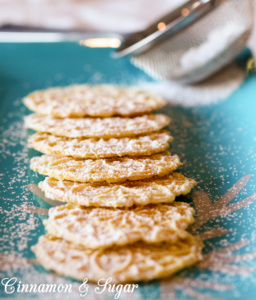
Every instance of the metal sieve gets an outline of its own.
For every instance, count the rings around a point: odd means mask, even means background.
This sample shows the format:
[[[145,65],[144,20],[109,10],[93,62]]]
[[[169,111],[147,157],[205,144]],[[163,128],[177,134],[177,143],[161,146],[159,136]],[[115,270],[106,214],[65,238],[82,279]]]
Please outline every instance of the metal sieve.
[[[253,4],[251,0],[194,0],[186,3],[170,14],[159,20],[143,32],[131,35],[128,39],[125,40],[120,48],[115,54],[116,57],[130,55],[132,62],[137,66],[155,78],[165,80],[172,80],[184,83],[194,83],[205,79],[232,61],[245,47],[253,26]]]

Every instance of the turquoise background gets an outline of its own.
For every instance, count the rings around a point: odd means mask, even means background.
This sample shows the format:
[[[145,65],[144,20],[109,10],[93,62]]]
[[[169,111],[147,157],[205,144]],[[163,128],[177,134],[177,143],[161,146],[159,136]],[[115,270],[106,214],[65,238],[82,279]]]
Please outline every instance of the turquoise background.
[[[28,213],[25,217],[15,210],[15,206],[24,203],[49,208],[48,204],[33,195],[25,189],[26,184],[39,182],[43,177],[29,170],[29,159],[38,152],[26,148],[27,131],[23,127],[22,117],[30,112],[21,103],[22,97],[35,90],[55,86],[63,86],[75,83],[107,83],[125,85],[135,85],[155,81],[135,67],[125,58],[116,60],[111,58],[111,49],[91,49],[74,43],[0,44],[0,154],[1,181],[0,240],[2,253],[29,258],[34,258],[30,248],[44,232],[41,216],[33,215],[35,226],[31,229],[24,229],[22,224],[30,222],[32,218]],[[256,75],[250,75],[237,91],[224,101],[204,107],[185,108],[170,104],[162,110],[173,119],[169,128],[174,138],[171,152],[179,154],[185,163],[181,170],[185,175],[196,179],[199,183],[195,190],[203,190],[207,192],[211,200],[215,201],[243,176],[247,174],[253,175],[248,185],[232,202],[238,201],[256,192]],[[244,239],[250,240],[250,244],[236,252],[235,254],[256,251],[256,239],[255,222],[256,216],[255,203],[225,217],[210,221],[201,227],[201,232],[217,226],[233,231],[225,236],[206,241],[204,253]],[[234,299],[256,299],[256,273],[252,272],[249,276],[235,276],[201,270],[194,267],[179,273],[178,275],[214,282],[233,284],[235,289],[228,291],[215,291],[199,288],[197,290],[215,298]],[[160,296],[160,284],[156,282],[141,285],[135,299],[167,299]],[[19,276],[27,278],[25,273],[42,274],[42,278],[47,272],[39,266],[2,272],[1,276]],[[177,299],[191,299],[180,289],[177,293]],[[256,259],[241,264],[256,267]],[[191,196],[180,197],[180,200],[191,202]],[[4,293],[0,284],[0,297],[10,297]],[[12,294],[12,297],[23,297],[18,294]],[[246,51],[243,60],[250,54]],[[26,295],[27,298],[36,295]],[[46,298],[50,295],[40,295]]]

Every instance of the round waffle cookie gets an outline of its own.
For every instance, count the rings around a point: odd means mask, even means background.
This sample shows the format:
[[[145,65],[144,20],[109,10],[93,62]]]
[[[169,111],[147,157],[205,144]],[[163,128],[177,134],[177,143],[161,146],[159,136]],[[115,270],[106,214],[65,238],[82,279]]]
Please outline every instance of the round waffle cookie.
[[[39,183],[39,187],[43,190],[48,198],[60,201],[68,202],[85,206],[104,207],[130,207],[134,205],[146,205],[151,203],[155,204],[160,203],[169,203],[173,202],[176,196],[188,194],[196,184],[195,180],[184,177],[182,174],[174,172],[162,177],[154,177],[149,179],[136,181],[130,181],[123,183],[108,183],[104,182],[98,183],[83,183],[61,180],[57,180],[53,178],[47,178],[43,181]]]
[[[98,139],[92,138],[87,139],[85,138],[76,138],[58,137],[44,133],[37,133],[29,137],[29,146],[43,153],[60,157],[69,156],[77,158],[90,158],[94,159],[99,158],[103,158],[129,156],[134,156],[151,155],[165,151],[169,146],[169,144],[173,139],[167,131],[163,132],[155,133],[146,136],[142,136],[131,138],[128,137],[124,138]]]
[[[170,123],[170,119],[166,116],[162,114],[146,115],[138,117],[130,118],[112,117],[114,118],[75,118],[57,119],[50,116],[44,116],[37,114],[31,114],[25,118],[25,127],[37,131],[50,133],[56,136],[62,136],[74,138],[79,138],[83,137],[92,138],[131,137],[138,135],[144,135],[161,130],[164,127]]]
[[[51,235],[84,247],[90,249],[107,248],[115,245],[121,246],[139,241],[147,243],[175,242],[181,238],[185,239],[188,234],[185,230],[188,226],[194,222],[193,214],[194,210],[186,203],[179,202],[169,205],[164,205],[160,204],[156,205],[142,206],[130,209],[89,208],[84,207],[71,204],[51,208],[49,212],[49,219],[44,221],[45,228]]]
[[[131,158],[127,157],[102,159],[95,160],[91,159],[78,159],[69,157],[59,158],[57,157],[44,155],[39,157],[32,158],[30,166],[32,170],[51,177],[62,180],[68,180],[82,182],[98,182],[102,181],[113,182],[121,182],[127,180],[136,180],[149,178],[155,175],[163,176],[176,169],[181,165],[182,165],[177,155],[172,156],[167,151],[166,153],[156,154],[151,156],[147,156]]]
[[[52,88],[45,90],[36,91],[30,94],[23,99],[24,104],[31,110],[46,115],[50,115],[58,118],[91,116],[96,117],[110,117],[115,115],[126,116],[131,116],[149,113],[164,106],[166,102],[162,97],[133,87],[122,87],[110,85],[98,85],[94,86],[88,85],[72,85],[74,86]]]
[[[185,268],[195,264],[202,258],[201,251],[203,246],[201,241],[189,234],[186,238],[178,240],[175,244],[164,243],[160,244],[153,244],[137,243],[120,247],[115,247],[97,250],[86,250],[85,248],[48,235],[40,237],[39,242],[32,248],[39,262],[47,269],[57,272],[58,274],[74,278],[82,281],[86,278],[97,283],[99,279],[112,277],[112,283],[119,283],[139,281],[146,281],[169,276]]]

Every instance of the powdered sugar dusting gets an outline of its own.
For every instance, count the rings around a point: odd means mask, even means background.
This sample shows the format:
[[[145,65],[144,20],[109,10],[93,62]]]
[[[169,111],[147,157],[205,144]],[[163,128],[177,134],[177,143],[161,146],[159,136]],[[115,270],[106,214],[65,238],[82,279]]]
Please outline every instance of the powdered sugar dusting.
[[[184,238],[187,236],[186,227],[194,222],[193,214],[194,210],[186,203],[175,202],[171,205],[158,204],[145,207],[143,206],[136,207],[128,210],[101,208],[86,208],[71,204],[51,208],[49,212],[49,219],[44,222],[47,232],[53,236],[63,239],[77,245],[81,245],[86,249],[102,249],[110,247],[114,245],[121,246],[134,243],[140,241],[151,244],[157,244],[167,240],[174,243],[180,238]]]
[[[199,83],[192,85],[185,85],[177,83],[173,81],[169,81],[152,83],[141,83],[141,87],[148,89],[153,92],[158,93],[164,97],[169,103],[174,104],[180,105],[186,107],[193,107],[209,105],[216,102],[223,101],[229,97],[243,82],[246,76],[246,70],[237,66],[234,62],[228,66],[209,78]]]
[[[118,117],[108,118],[74,118],[58,119],[48,116],[44,116],[37,114],[31,114],[25,118],[25,127],[38,131],[50,133],[57,136],[63,136],[75,138],[78,137],[101,138],[124,137],[128,137],[146,134],[158,131],[169,124],[170,120],[166,115],[160,114],[153,114],[132,118],[122,118]]]
[[[24,130],[22,117],[24,113],[24,109],[20,108],[20,98],[13,102],[14,110],[2,118],[0,131],[2,137],[0,141],[1,169],[1,204],[0,213],[1,219],[0,228],[1,234],[0,238],[2,255],[8,255],[13,258],[7,259],[3,256],[1,258],[1,274],[12,274],[13,271],[24,267],[27,262],[23,254],[29,255],[30,251],[30,246],[34,241],[38,234],[38,229],[40,226],[40,218],[41,217],[21,211],[17,207],[22,203],[33,204],[31,194],[23,187],[31,181],[27,175],[27,167],[29,162],[28,151],[26,146],[27,132]],[[14,167],[10,169],[10,163]],[[5,225],[8,221],[8,226]],[[20,258],[20,260],[15,259]]]
[[[156,154],[148,157],[146,156],[132,158],[128,157],[115,158],[92,160],[94,159],[77,159],[69,157],[64,157],[60,158],[52,156],[45,155],[38,157],[32,157],[30,165],[31,169],[45,175],[62,180],[68,180],[82,182],[100,182],[104,181],[111,182],[122,182],[128,180],[137,180],[149,178],[156,175],[163,176],[175,170],[182,165],[177,155],[171,155],[168,151],[160,154]]]
[[[193,179],[186,178],[181,173],[174,172],[162,177],[154,177],[150,179],[120,183],[93,183],[89,184],[69,181],[59,180],[52,178],[47,178],[43,181],[39,183],[39,187],[43,190],[48,198],[87,206],[120,207],[130,207],[134,205],[146,205],[152,203],[162,203],[166,202],[170,203],[174,201],[176,196],[185,195],[189,193],[196,183]]]
[[[74,85],[66,87],[51,88],[47,90],[37,91],[30,94],[24,98],[24,104],[33,111],[43,114],[61,118],[70,117],[81,117],[85,116],[102,117],[110,117],[115,115],[130,116],[139,115],[149,113],[156,109],[163,107],[165,104],[165,100],[160,96],[155,95],[146,91],[140,90],[134,87],[121,87],[110,85],[98,85],[94,86],[90,85]]]
[[[43,153],[60,157],[66,156],[70,156],[78,158],[100,158],[128,156],[134,156],[151,155],[165,151],[169,146],[169,144],[173,139],[168,132],[162,132],[158,133],[155,133],[145,136],[126,138],[96,139],[70,138],[53,136],[48,134],[40,133],[30,136],[29,141],[29,146]]]

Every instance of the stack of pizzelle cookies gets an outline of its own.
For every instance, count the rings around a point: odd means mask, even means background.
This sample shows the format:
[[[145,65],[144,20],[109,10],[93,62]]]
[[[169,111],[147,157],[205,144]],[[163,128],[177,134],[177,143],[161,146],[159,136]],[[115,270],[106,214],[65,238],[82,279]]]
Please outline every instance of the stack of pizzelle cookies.
[[[181,164],[178,156],[170,154],[167,150],[173,138],[163,128],[170,123],[170,118],[161,114],[152,114],[153,110],[163,107],[166,103],[161,97],[135,88],[106,85],[93,86],[87,85],[76,85],[63,88],[53,88],[42,91],[37,91],[24,98],[24,104],[35,113],[25,117],[25,126],[39,132],[29,137],[29,146],[45,154],[31,159],[31,169],[47,176],[39,185],[48,198],[69,203],[51,208],[49,212],[49,219],[44,222],[47,232],[33,248],[38,260],[45,268],[79,280],[86,278],[96,282],[101,279],[111,277],[113,282],[118,283],[136,281],[145,281],[169,276],[186,267],[193,265],[201,259],[202,242],[186,231],[187,227],[194,222],[194,210],[186,203],[174,202],[176,196],[187,194],[196,184],[194,180],[185,177],[179,173],[174,172]]]

